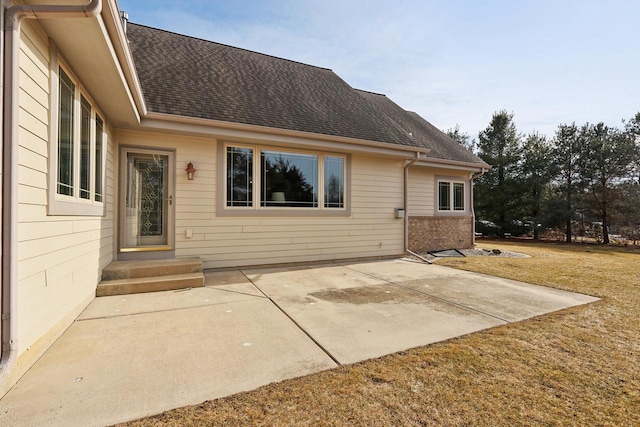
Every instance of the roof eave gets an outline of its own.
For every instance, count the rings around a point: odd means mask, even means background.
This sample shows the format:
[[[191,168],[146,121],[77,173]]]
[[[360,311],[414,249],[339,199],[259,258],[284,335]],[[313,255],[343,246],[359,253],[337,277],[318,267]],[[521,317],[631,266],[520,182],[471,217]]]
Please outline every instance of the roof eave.
[[[416,162],[416,165],[421,166],[432,167],[445,168],[457,170],[462,170],[466,171],[479,172],[485,171],[492,168],[492,166],[484,162],[479,163],[451,160],[431,158],[427,158]]]
[[[148,112],[132,54],[121,17],[119,8],[116,0],[106,0],[105,5],[108,7],[103,8],[102,15],[117,58],[124,74],[138,112],[139,117],[145,116]]]

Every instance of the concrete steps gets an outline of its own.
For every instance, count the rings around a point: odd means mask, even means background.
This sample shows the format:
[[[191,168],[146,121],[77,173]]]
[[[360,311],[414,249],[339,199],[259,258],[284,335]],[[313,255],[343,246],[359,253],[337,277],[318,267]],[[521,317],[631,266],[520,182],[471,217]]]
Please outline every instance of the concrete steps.
[[[204,278],[202,261],[198,258],[180,258],[176,259],[141,261],[114,261],[104,269],[102,275],[102,281],[97,285],[96,297],[173,290],[204,286]]]

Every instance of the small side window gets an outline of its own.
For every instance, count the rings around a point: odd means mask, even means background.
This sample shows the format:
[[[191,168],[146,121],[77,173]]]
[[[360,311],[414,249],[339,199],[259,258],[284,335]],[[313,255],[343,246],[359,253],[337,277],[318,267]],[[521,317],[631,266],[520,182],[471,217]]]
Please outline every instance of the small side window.
[[[96,115],[95,157],[95,202],[103,202],[103,196],[102,191],[103,185],[103,161],[102,163],[103,156],[104,126],[103,121],[100,117]]]
[[[460,213],[466,211],[465,200],[465,182],[458,182],[451,180],[438,180],[437,187],[437,194],[438,212],[456,212]]]
[[[439,190],[438,195],[439,193],[439,210],[451,210],[450,197],[450,190],[451,184],[448,182],[439,182],[438,186]]]
[[[80,197],[83,199],[91,199],[91,106],[87,100],[83,97],[81,97],[81,122],[80,126],[81,132],[80,145]]]
[[[344,181],[344,157],[324,156],[324,187],[325,195],[324,208],[344,208],[344,190],[345,186]]]
[[[453,209],[457,211],[462,211],[465,209],[464,202],[464,183],[453,183]]]
[[[58,131],[58,148],[57,152],[58,156],[57,172],[57,193],[63,195],[74,196],[74,108],[75,86],[64,71],[60,68],[59,81]]]
[[[229,146],[227,149],[227,195],[226,206],[253,206],[253,149]]]

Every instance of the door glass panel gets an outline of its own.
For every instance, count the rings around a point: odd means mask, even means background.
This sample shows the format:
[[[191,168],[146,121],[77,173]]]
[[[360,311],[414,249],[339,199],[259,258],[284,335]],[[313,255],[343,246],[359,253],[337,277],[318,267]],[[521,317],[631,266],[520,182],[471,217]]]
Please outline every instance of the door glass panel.
[[[126,168],[125,233],[125,246],[130,247],[168,244],[167,221],[168,207],[168,183],[169,161],[168,156],[155,154],[127,153]]]

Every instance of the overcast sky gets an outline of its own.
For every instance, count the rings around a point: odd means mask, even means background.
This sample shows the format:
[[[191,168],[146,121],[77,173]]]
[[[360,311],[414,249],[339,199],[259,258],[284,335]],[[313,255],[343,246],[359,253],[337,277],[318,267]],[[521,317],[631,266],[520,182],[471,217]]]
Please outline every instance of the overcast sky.
[[[552,137],[559,123],[603,122],[616,127],[640,110],[640,1],[636,0],[506,0],[393,0],[263,0],[226,1],[222,0],[118,0],[120,9],[129,12],[129,21],[331,69],[353,87],[385,94],[405,109],[415,111],[443,131],[460,124],[461,130],[476,138],[479,131],[487,127],[494,112],[503,109],[514,113],[517,130],[526,134],[536,131]]]

